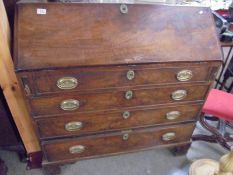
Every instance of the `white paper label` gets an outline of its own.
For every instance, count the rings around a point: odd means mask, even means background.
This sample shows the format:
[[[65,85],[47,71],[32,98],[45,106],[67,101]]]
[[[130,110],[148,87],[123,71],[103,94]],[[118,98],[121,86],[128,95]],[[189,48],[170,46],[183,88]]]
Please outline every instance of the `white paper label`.
[[[47,10],[45,9],[38,8],[37,10],[37,14],[41,15],[45,15],[47,12]]]

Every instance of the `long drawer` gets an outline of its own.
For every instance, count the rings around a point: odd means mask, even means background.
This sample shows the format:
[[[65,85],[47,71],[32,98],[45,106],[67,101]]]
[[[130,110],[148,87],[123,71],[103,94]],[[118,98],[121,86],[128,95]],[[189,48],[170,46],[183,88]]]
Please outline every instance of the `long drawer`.
[[[49,141],[47,142],[43,142],[42,145],[46,159],[49,161],[53,161],[68,160],[85,158],[90,157],[94,157],[100,155],[105,155],[113,153],[119,153],[124,152],[146,148],[155,147],[153,146],[172,144],[172,143],[187,142],[189,141],[194,129],[194,123],[190,124],[178,125],[170,127],[162,127],[164,128],[157,127],[144,129],[140,129],[132,131],[128,130],[114,133],[106,135],[98,135],[87,137],[83,137],[70,139]]]
[[[75,91],[93,90],[100,89],[106,89],[118,87],[129,86],[143,86],[161,84],[171,84],[171,83],[207,81],[211,78],[212,69],[217,68],[211,66],[204,63],[200,64],[194,62],[192,65],[183,63],[184,64],[171,64],[165,65],[161,64],[147,65],[136,65],[116,66],[89,68],[76,68],[70,69],[48,70],[36,71],[31,74],[19,74],[22,82],[23,80],[24,86],[30,87],[32,92],[30,93],[38,94],[55,93]]]
[[[65,115],[53,117],[46,118],[36,119],[36,125],[38,128],[38,132],[41,139],[47,138],[51,138],[69,136],[76,136],[89,133],[95,132],[119,130],[138,127],[143,126],[143,127],[148,126],[162,124],[170,124],[185,121],[194,121],[198,114],[201,108],[201,104],[186,104],[188,105],[166,106],[168,105],[158,108],[148,108],[120,111],[111,112],[89,113],[83,113],[72,115]]]
[[[74,92],[65,94],[57,95],[42,97],[38,97],[30,99],[31,111],[33,116],[52,115],[78,112],[85,111],[96,111],[113,109],[117,109],[127,107],[131,107],[152,105],[170,103],[192,101],[197,101],[204,100],[209,87],[209,83],[201,84],[187,84],[168,86],[155,86],[143,88],[123,88],[116,90],[109,91],[91,92],[86,93],[84,92],[80,93]]]

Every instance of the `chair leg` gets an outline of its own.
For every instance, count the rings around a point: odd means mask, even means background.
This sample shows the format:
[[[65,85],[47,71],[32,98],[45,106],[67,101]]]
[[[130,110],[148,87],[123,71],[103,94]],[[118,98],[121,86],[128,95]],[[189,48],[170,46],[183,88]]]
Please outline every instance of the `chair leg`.
[[[233,134],[229,133],[227,133],[226,132],[225,137],[228,142],[233,142]]]
[[[225,88],[225,84],[227,80],[229,77],[225,77],[224,75],[224,78],[219,88],[220,90],[224,90],[222,89]]]
[[[202,126],[213,134],[216,138],[216,142],[217,142],[225,148],[229,150],[231,150],[231,147],[227,144],[227,140],[220,134],[222,133],[219,133],[217,129],[209,125],[205,120],[204,115],[201,115],[200,118],[200,122]]]
[[[219,132],[223,137],[225,135],[226,131],[226,121],[222,120],[219,120],[219,125],[218,130],[219,128]]]
[[[231,132],[232,133],[226,132],[225,135],[226,140],[229,142],[233,142],[233,133]],[[233,124],[230,122],[226,122],[226,126],[230,129],[233,130]]]
[[[227,90],[227,92],[231,93],[230,92],[232,91],[233,87],[233,81],[230,86]]]
[[[201,140],[213,143],[218,143],[225,148],[229,150],[230,150],[231,147],[227,144],[227,140],[223,137],[221,133],[219,133],[217,129],[211,126],[205,121],[205,117],[202,113],[199,119],[199,120],[201,124],[205,129],[209,131],[213,134],[212,136],[200,135],[194,135],[192,138],[192,140]]]
[[[228,127],[230,127],[233,131],[233,123],[229,122],[226,123]]]
[[[192,136],[192,141],[204,141],[212,143],[217,143],[216,139],[217,141],[217,138],[213,135],[209,135],[211,136],[201,134],[197,134]]]

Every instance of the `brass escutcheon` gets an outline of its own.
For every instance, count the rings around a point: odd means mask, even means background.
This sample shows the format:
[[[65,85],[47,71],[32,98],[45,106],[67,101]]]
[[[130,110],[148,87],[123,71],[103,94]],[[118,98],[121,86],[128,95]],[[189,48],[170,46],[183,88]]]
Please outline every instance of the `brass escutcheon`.
[[[81,145],[76,145],[74,146],[73,146],[69,148],[69,152],[72,154],[79,154],[83,152],[84,150],[85,152],[85,146]]]
[[[125,95],[125,99],[129,100],[133,98],[133,92],[130,90],[126,92]]]
[[[126,4],[121,4],[120,7],[120,12],[123,14],[127,14],[128,12],[128,8]]]
[[[128,111],[124,111],[126,112],[123,112],[122,116],[124,119],[128,119],[130,116],[130,112]]]
[[[128,140],[129,138],[129,133],[133,132],[131,131],[133,130],[124,130],[126,131],[122,131],[123,136],[122,137],[123,140]]]
[[[175,132],[169,132],[167,133],[162,135],[162,140],[165,141],[169,141],[174,140],[176,136]]]
[[[65,129],[68,131],[76,131],[81,129],[82,127],[82,122],[78,122],[74,121],[75,122],[70,122],[65,125]]]
[[[78,80],[76,78],[72,77],[63,77],[58,80],[57,81],[57,87],[64,90],[67,89],[72,89],[76,88],[78,84]]]
[[[78,109],[80,106],[80,104],[78,100],[70,99],[66,100],[65,100],[60,103],[60,107],[63,111],[64,110],[70,111]]]
[[[129,80],[133,80],[135,77],[135,72],[133,70],[129,70],[127,73],[127,79]]]
[[[178,72],[177,75],[177,79],[180,81],[186,81],[190,80],[193,76],[192,71],[190,70],[182,70]]]
[[[129,136],[129,135],[130,134],[127,133],[123,134],[122,140],[123,139],[124,140],[128,140]]]
[[[169,120],[174,120],[178,118],[181,114],[179,111],[173,111],[166,113],[166,118]]]
[[[187,91],[185,90],[177,90],[171,93],[173,94],[171,95],[172,99],[178,101],[184,99],[187,95]]]

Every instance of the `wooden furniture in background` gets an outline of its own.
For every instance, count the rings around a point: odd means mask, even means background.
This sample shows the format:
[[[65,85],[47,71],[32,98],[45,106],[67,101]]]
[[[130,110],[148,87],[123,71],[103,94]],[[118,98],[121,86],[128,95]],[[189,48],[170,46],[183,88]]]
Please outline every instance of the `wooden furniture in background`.
[[[11,114],[7,105],[5,99],[3,95],[2,90],[0,90],[0,149],[8,150],[17,152],[21,161],[26,161],[26,155],[24,147],[16,127],[12,118]],[[6,175],[8,169],[2,160],[0,158],[0,175]]]
[[[7,175],[8,168],[6,166],[3,160],[2,161],[0,157],[0,174],[3,175]]]
[[[3,0],[7,14],[9,22],[10,28],[13,29],[14,25],[14,20],[15,6],[16,2],[20,0]],[[12,31],[13,33],[13,30]]]
[[[14,122],[4,97],[2,91],[0,91],[0,139],[0,148],[12,151],[15,151],[22,155],[25,154],[25,151],[20,137]]]
[[[37,139],[34,128],[33,129],[31,119],[25,105],[22,94],[19,87],[17,79],[15,74],[12,60],[10,50],[11,37],[10,33],[10,29],[3,1],[0,1],[0,42],[0,84],[9,107],[15,123],[22,139],[27,152],[29,157],[29,167],[38,167],[38,162],[40,158],[40,146]],[[39,165],[40,167],[40,162]]]
[[[159,146],[182,147],[189,144],[196,120],[211,84],[221,63],[221,53],[211,13],[208,8],[196,7],[183,7],[163,6],[148,4],[107,4],[82,2],[78,3],[41,2],[34,0],[31,4],[26,1],[20,1],[17,6],[16,15],[14,59],[15,69],[22,90],[43,150],[43,168],[48,173],[59,173],[59,165],[85,159],[113,155],[154,148]]]
[[[196,160],[191,166],[189,170],[189,175],[233,175],[233,150],[231,150],[230,153],[229,153],[225,155],[220,158],[219,162],[209,159],[204,159]]]
[[[2,91],[0,91],[0,126],[0,146],[1,147],[16,146],[18,145],[20,141],[17,136],[15,132],[14,131],[14,126],[12,126],[11,115],[7,105],[6,105],[4,97],[2,93]]]

